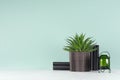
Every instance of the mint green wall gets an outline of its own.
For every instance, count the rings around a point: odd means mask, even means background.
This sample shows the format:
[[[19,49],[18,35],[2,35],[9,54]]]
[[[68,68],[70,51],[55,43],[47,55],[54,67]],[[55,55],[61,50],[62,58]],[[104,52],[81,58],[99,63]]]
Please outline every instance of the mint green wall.
[[[112,68],[120,68],[119,62],[118,62],[120,54],[119,47],[120,49],[120,35],[119,37],[120,31],[119,32],[120,26],[120,1],[114,0],[0,0],[0,69],[52,69],[52,62],[55,61],[68,61],[68,52],[63,51],[63,47],[65,44],[65,39],[69,36],[73,35],[76,33],[82,33],[82,32],[87,34],[87,36],[92,36],[100,46],[100,51],[107,50],[111,53],[111,56]]]

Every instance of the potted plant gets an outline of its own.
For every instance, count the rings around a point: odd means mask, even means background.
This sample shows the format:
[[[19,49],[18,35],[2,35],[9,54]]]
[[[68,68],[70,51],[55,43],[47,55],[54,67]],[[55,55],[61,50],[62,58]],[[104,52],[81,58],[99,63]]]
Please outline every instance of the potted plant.
[[[70,70],[73,71],[82,71],[80,72],[84,71],[82,72],[86,71],[90,71],[90,65],[91,67],[90,62],[90,52],[94,51],[97,49],[93,48],[95,45],[95,41],[90,38],[92,37],[89,37],[85,38],[85,34],[81,33],[83,34],[76,34],[74,35],[76,36],[70,37],[66,40],[67,42],[67,44],[64,48],[64,50],[69,52],[70,54]]]

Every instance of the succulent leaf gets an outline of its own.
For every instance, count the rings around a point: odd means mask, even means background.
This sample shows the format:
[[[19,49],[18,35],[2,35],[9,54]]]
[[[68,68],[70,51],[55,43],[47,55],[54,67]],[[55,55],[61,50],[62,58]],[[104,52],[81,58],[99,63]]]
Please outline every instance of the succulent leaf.
[[[91,37],[85,38],[85,33],[84,35],[83,33],[79,35],[77,34],[74,35],[76,36],[70,37],[66,40],[67,42],[67,46],[64,47],[64,50],[71,52],[91,52],[97,50],[92,48],[95,46],[95,40],[91,40],[93,39]]]

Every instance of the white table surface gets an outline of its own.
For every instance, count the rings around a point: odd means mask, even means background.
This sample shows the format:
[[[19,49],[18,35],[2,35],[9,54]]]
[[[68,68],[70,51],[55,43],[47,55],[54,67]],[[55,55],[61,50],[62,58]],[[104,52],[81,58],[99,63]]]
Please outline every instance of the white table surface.
[[[51,70],[49,71],[45,70],[47,71],[43,70],[45,71],[41,70],[35,70],[37,71],[33,70],[35,71],[31,70],[27,71],[23,70],[25,71],[0,71],[0,80],[120,80],[120,70],[112,70],[112,72],[110,73],[99,73],[95,71],[93,72],[78,72],[62,71],[53,71]]]

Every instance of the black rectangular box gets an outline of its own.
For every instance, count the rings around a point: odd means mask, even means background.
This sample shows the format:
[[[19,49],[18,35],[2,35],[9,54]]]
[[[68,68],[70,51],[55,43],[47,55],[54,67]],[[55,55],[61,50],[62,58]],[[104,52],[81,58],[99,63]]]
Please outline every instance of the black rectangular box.
[[[90,53],[91,57],[91,70],[98,70],[99,68],[99,45],[95,45],[94,49],[95,47],[96,49],[96,50]]]
[[[53,70],[70,70],[70,67],[68,66],[53,66]]]
[[[69,62],[53,62],[53,70],[70,70],[70,66]]]
[[[70,66],[70,63],[68,62],[53,62],[53,66]]]

